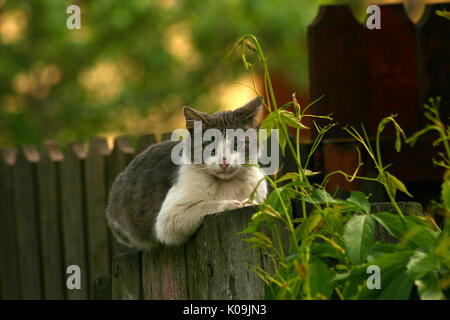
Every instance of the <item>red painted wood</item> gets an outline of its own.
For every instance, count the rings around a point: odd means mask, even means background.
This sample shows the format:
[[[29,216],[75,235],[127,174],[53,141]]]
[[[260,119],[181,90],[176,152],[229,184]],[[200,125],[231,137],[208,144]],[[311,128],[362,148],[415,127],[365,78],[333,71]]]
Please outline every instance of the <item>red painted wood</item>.
[[[410,21],[402,4],[381,6],[381,29],[365,29],[365,54],[367,58],[367,84],[368,95],[363,109],[368,113],[368,133],[372,136],[376,135],[379,122],[385,117],[394,114],[398,114],[397,120],[407,134],[411,134],[419,129],[419,105],[416,36],[415,25]],[[382,134],[393,135],[394,131],[388,129]]]
[[[399,114],[397,120],[409,136],[425,126],[422,105],[428,97],[439,95],[443,97],[441,108],[442,118],[447,120],[450,113],[450,22],[434,13],[436,9],[441,9],[449,4],[432,5],[428,7],[424,16],[417,26],[410,21],[402,5],[381,5],[381,30],[370,30],[356,21],[347,6],[322,6],[316,19],[308,28],[308,34],[310,61],[310,84],[311,98],[325,94],[325,98],[318,105],[321,113],[332,113],[339,126],[327,135],[328,139],[341,139],[348,136],[341,128],[344,124],[350,124],[360,129],[360,122],[364,123],[370,137],[375,138],[379,122],[382,118],[391,114]],[[436,156],[437,150],[430,147],[431,141],[426,139],[415,148],[404,148],[401,154],[397,154],[391,146],[383,146],[384,163],[392,163],[392,172],[407,182],[430,181],[437,181],[442,178],[442,172],[431,165],[431,159]],[[325,153],[323,161],[327,164],[340,162],[345,156],[335,152]],[[393,126],[389,125],[383,133],[385,137],[394,138]],[[325,174],[330,172],[325,165]]]
[[[324,94],[325,96],[315,107],[314,114],[325,114],[334,113],[334,118],[340,125],[329,132],[328,138],[347,137],[346,132],[339,128],[346,124],[357,126],[362,122],[366,122],[368,114],[366,110],[367,92],[367,75],[366,60],[364,52],[364,42],[365,30],[354,18],[348,6],[340,5],[336,6],[321,6],[317,17],[308,28],[310,87],[311,101]]]
[[[442,119],[449,123],[450,111],[450,21],[435,14],[435,11],[445,9],[450,10],[450,2],[443,4],[428,5],[422,18],[417,25],[418,31],[418,40],[420,52],[419,57],[419,72],[422,82],[420,94],[421,105],[427,102],[430,97],[442,96],[442,100],[440,109]],[[421,122],[424,123],[424,117]]]

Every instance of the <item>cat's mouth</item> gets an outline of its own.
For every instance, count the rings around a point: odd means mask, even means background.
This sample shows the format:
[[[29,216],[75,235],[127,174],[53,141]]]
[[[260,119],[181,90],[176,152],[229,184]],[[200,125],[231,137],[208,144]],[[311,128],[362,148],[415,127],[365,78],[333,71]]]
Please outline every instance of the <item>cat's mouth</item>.
[[[214,173],[218,178],[223,179],[228,179],[233,177],[237,171],[238,170],[229,170],[223,171],[225,170],[221,170]]]

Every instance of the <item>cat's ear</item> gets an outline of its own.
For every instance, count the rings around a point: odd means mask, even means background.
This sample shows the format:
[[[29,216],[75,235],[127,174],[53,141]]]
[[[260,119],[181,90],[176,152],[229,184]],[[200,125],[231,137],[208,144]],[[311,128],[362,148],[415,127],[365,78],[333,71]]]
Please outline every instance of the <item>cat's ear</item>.
[[[186,125],[186,127],[188,130],[194,127],[194,121],[200,121],[204,123],[208,123],[208,115],[205,113],[199,111],[187,106],[184,106],[183,109]]]
[[[263,98],[262,96],[258,96],[243,106],[235,110],[234,113],[239,119],[240,121],[244,122],[259,123],[261,119],[260,120],[261,116],[263,108],[262,109]]]

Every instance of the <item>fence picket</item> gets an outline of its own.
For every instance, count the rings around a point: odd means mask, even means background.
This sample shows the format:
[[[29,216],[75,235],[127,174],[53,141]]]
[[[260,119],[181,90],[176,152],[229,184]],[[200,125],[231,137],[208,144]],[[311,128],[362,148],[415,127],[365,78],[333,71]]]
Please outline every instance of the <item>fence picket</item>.
[[[105,178],[106,157],[111,153],[107,145],[106,139],[97,137],[93,137],[90,141],[89,148],[85,163],[84,178],[84,183],[83,188],[85,193],[86,205],[86,228],[88,244],[88,257],[90,292],[92,297],[94,280],[99,276],[110,272],[109,231],[106,221],[105,213],[106,201]]]
[[[86,230],[86,226],[84,210],[83,183],[83,171],[86,154],[83,143],[74,142],[68,145],[66,151],[64,159],[60,165],[61,204],[62,214],[63,236],[64,260],[64,266],[65,270],[71,265],[77,265],[81,270],[81,289],[68,289],[66,285],[66,296],[68,300],[79,299],[89,299],[89,285],[87,255]],[[66,274],[66,280],[71,275]]]
[[[141,152],[151,145],[157,143],[156,139],[154,135],[155,134],[149,134],[145,135],[139,136],[136,148],[136,154],[140,153]]]
[[[0,228],[0,259],[1,263],[0,272],[0,280],[1,286],[0,299],[20,299],[20,282],[19,263],[16,228],[16,218],[14,214],[13,191],[13,166],[16,160],[16,152],[11,149],[0,150]]]
[[[59,187],[57,170],[56,165],[62,161],[64,157],[56,142],[46,141],[43,146],[41,154],[41,159],[37,165],[37,184],[39,204],[39,211],[41,243],[42,265],[44,295],[45,299],[64,299],[64,279],[62,243],[61,222],[61,213],[59,205]]]
[[[29,146],[25,146],[19,149],[16,162],[13,169],[14,185],[14,212],[17,224],[17,238],[19,258],[19,264],[21,291],[21,298],[26,299],[42,299],[42,289],[39,230],[37,211],[36,174],[36,165],[40,157],[35,147]]]

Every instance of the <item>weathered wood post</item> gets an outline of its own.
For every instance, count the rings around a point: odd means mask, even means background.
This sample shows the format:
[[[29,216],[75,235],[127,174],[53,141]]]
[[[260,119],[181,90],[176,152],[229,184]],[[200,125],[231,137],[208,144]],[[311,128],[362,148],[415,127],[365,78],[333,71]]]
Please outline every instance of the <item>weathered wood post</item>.
[[[114,257],[113,262],[113,299],[259,299],[263,297],[265,283],[251,270],[254,265],[263,266],[267,263],[258,250],[250,248],[252,246],[242,239],[250,236],[238,234],[247,227],[256,207],[246,207],[205,217],[202,225],[186,244],[179,246],[161,246],[155,250],[142,252],[133,251]]]

